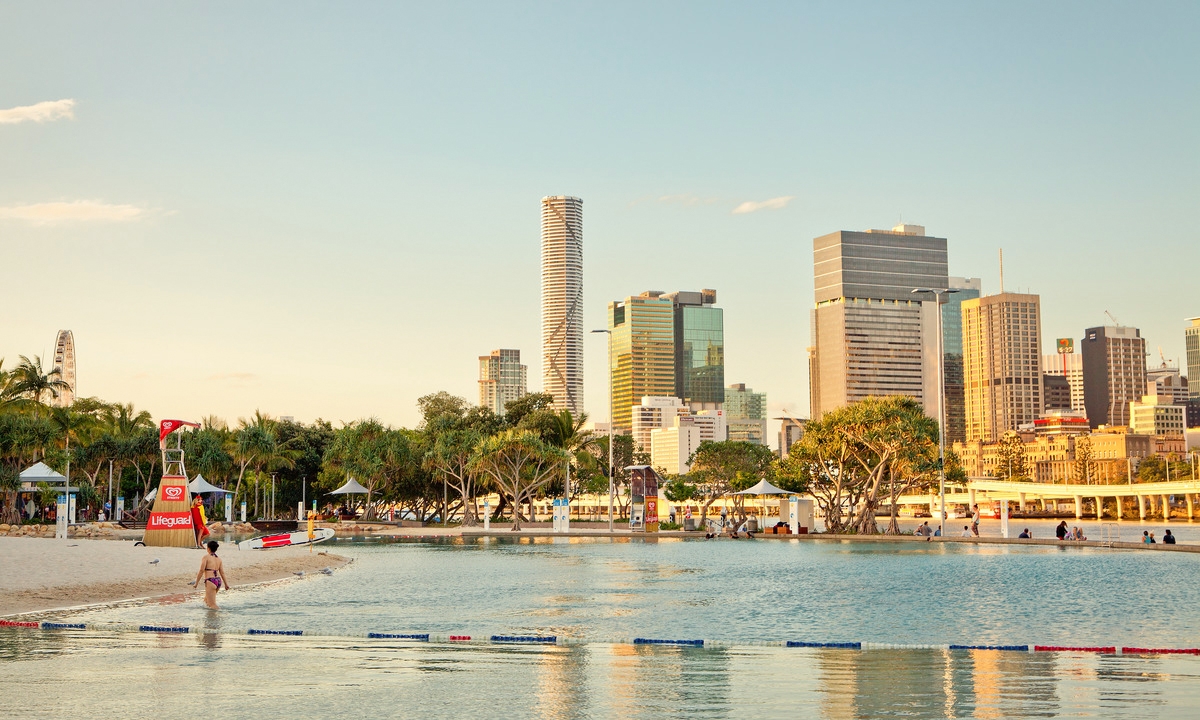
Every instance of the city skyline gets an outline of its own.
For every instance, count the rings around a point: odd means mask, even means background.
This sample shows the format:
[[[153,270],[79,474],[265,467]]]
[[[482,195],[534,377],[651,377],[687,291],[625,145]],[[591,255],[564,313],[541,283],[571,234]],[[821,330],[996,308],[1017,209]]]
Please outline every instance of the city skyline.
[[[609,31],[569,42],[568,21],[527,10],[482,10],[464,21],[447,9],[368,10],[351,20],[326,9],[300,8],[285,23],[321,25],[327,54],[313,54],[297,33],[265,32],[281,20],[265,8],[242,8],[236,28],[188,9],[140,8],[138,24],[121,21],[129,13],[82,5],[66,20],[49,7],[14,8],[0,32],[0,67],[12,68],[0,94],[0,148],[11,171],[0,179],[0,238],[15,274],[1,291],[0,353],[9,367],[22,354],[52,358],[51,332],[70,327],[86,366],[83,395],[132,403],[157,415],[244,417],[259,409],[277,415],[347,421],[372,415],[401,426],[416,424],[416,397],[439,390],[474,397],[475,359],[485,348],[522,348],[532,377],[540,378],[537,226],[530,205],[543,195],[574,194],[589,204],[583,330],[604,327],[605,301],[648,287],[720,287],[728,374],[769,394],[771,415],[807,415],[811,239],[831,232],[921,222],[949,241],[949,274],[982,278],[985,294],[998,291],[996,250],[1004,247],[1006,288],[1042,296],[1043,346],[1105,323],[1107,310],[1173,360],[1183,360],[1185,319],[1198,315],[1189,275],[1198,242],[1186,210],[1196,193],[1198,105],[1191,75],[1196,53],[1183,32],[1198,20],[1194,7],[1165,8],[1152,20],[1131,11],[1090,18],[1086,34],[1069,8],[911,12],[882,6],[865,18],[848,9],[765,6],[691,14],[650,7],[640,29],[600,10],[580,9],[574,19]],[[596,421],[607,417],[604,337],[584,336],[586,409]],[[825,116],[816,108],[892,103],[896,113]],[[34,269],[43,255],[54,255],[63,283],[52,291]],[[897,59],[887,38],[939,36]],[[866,52],[830,66],[824,58],[852,37]],[[22,60],[46,51],[59,60],[26,69]],[[364,373],[375,351],[399,360]],[[641,42],[665,26],[678,28],[660,43]],[[1182,260],[1152,266],[1146,236],[1156,254]],[[802,33],[810,42],[763,42]],[[437,296],[421,313],[398,313]],[[699,49],[705,43],[729,49],[715,56]],[[1152,50],[1130,57],[1129,42]]]

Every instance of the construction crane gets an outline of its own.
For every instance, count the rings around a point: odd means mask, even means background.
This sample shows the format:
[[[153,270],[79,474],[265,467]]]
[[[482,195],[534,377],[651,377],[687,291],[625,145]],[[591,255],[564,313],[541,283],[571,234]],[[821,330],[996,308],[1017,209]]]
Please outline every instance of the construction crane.
[[[1117,318],[1113,314],[1107,310],[1103,311],[1107,317],[1114,323],[1114,325],[1120,326],[1121,324]]]

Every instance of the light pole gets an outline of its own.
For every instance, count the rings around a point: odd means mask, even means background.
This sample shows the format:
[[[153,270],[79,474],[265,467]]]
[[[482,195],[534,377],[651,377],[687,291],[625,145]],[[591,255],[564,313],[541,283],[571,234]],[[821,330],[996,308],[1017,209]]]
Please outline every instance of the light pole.
[[[614,533],[614,498],[615,494],[613,452],[613,391],[612,368],[612,331],[605,329],[591,330],[592,333],[607,333],[608,351],[608,374],[609,378],[608,389],[608,405],[609,413],[608,432],[609,500],[608,517],[609,531]]]
[[[941,296],[959,292],[955,289],[940,289],[919,288],[911,290],[912,294],[929,293],[935,295],[937,318],[937,351],[938,379],[938,409],[939,443],[938,471],[939,475],[939,513],[940,517],[939,528],[941,537],[946,538],[945,522],[947,518],[945,504],[945,433],[944,378],[943,321],[941,308],[944,302]]]

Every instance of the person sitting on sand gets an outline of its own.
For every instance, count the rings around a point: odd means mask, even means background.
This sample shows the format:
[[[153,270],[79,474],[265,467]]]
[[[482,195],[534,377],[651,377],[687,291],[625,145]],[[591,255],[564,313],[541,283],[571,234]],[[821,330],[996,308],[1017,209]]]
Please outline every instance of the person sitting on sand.
[[[191,584],[194,588],[198,583],[203,582],[205,591],[205,605],[212,609],[218,609],[216,602],[216,593],[224,586],[226,590],[231,589],[224,574],[222,561],[216,554],[219,544],[214,540],[207,543],[207,553],[202,560],[196,580]]]
[[[1164,534],[1163,539],[1163,544],[1176,544],[1176,539],[1171,530],[1167,529]]]
[[[1026,528],[1017,536],[1021,539],[1031,539],[1032,537],[1028,528]]]

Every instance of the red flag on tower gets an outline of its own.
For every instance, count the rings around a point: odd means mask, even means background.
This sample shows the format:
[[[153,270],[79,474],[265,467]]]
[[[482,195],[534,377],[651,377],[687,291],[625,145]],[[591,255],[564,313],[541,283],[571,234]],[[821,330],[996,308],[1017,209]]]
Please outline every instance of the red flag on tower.
[[[188,426],[198,428],[202,427],[197,423],[171,419],[165,419],[160,422],[160,446],[164,445],[166,437],[183,426]]]

